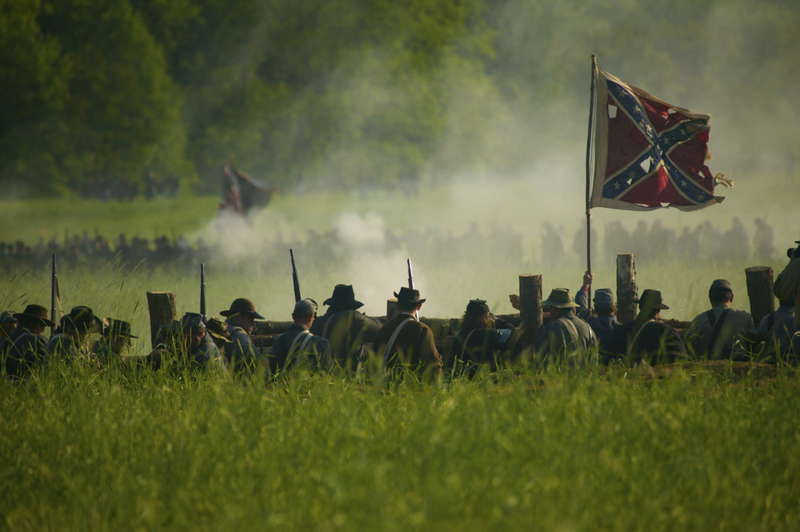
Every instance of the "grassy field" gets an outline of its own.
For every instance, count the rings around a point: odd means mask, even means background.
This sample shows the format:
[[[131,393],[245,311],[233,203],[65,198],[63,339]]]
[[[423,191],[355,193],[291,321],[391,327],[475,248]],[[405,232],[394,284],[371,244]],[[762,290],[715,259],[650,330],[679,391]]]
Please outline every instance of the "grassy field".
[[[448,389],[407,383],[392,391],[299,373],[280,386],[239,385],[226,381],[179,381],[159,375],[93,371],[74,366],[58,367],[27,387],[0,384],[0,515],[7,530],[606,530],[797,530],[800,525],[800,436],[794,414],[800,407],[794,374],[783,371],[769,381],[693,369],[653,381],[636,372],[615,371],[601,375],[593,368],[571,374],[557,372],[501,376],[499,383],[455,381]]]
[[[475,382],[456,381],[446,388],[408,383],[386,391],[344,379],[296,374],[280,385],[242,384],[224,380],[178,380],[165,375],[112,370],[102,372],[75,365],[54,368],[24,386],[0,383],[0,526],[10,530],[592,530],[800,530],[800,437],[795,414],[800,408],[795,372],[782,367],[771,378],[686,367],[653,380],[647,370],[588,367],[568,372],[527,370]],[[472,250],[461,267],[442,265],[435,256],[415,261],[416,283],[427,299],[423,316],[457,317],[471,297],[486,298],[495,313],[513,312],[506,296],[518,292],[518,274],[543,273],[545,293],[556,286],[579,287],[584,265],[572,254],[558,267],[544,268],[539,251],[542,223],[555,222],[567,238],[581,227],[583,220],[578,192],[557,183],[547,188],[522,180],[516,183],[462,183],[423,190],[418,198],[383,192],[277,197],[272,206],[255,216],[241,245],[248,252],[261,240],[306,239],[310,231],[340,230],[344,220],[356,220],[355,242],[336,263],[298,256],[303,294],[322,302],[337,282],[353,283],[367,314],[382,315],[391,292],[406,283],[404,233],[431,227],[460,236],[472,222],[505,224],[523,235],[524,257],[517,261]],[[172,234],[230,243],[213,221],[217,198],[185,198],[167,201],[119,203],[42,200],[0,203],[0,241],[24,240],[33,244],[40,236],[98,232],[106,236]],[[139,337],[131,354],[146,354],[151,346],[145,292],[175,291],[179,313],[199,310],[199,279],[179,266],[124,268],[111,264],[60,269],[59,277],[64,308],[84,303],[101,315],[129,320]],[[728,278],[734,285],[734,306],[748,309],[743,263],[721,261],[700,248],[693,258],[677,260],[667,253],[636,257],[639,288],[660,288],[670,309],[664,317],[688,319],[707,308],[707,289],[713,279]],[[724,204],[700,213],[630,213],[596,209],[595,224],[619,218],[632,230],[637,219],[657,220],[674,229],[708,220],[724,230],[737,215],[750,227],[753,217],[768,214],[781,249],[796,238],[798,189],[781,185],[766,190],[745,179]],[[235,261],[213,261],[206,278],[209,311],[216,316],[236,297],[249,296],[268,319],[288,320],[293,304],[290,265],[264,269],[264,257],[254,252]],[[49,272],[44,264],[26,271],[0,267],[0,309],[21,309],[30,302],[49,305]],[[385,226],[400,238],[400,247],[384,254],[359,236]],[[614,286],[614,262],[599,258],[594,265],[598,286]],[[780,272],[786,260],[776,256],[768,265]]]

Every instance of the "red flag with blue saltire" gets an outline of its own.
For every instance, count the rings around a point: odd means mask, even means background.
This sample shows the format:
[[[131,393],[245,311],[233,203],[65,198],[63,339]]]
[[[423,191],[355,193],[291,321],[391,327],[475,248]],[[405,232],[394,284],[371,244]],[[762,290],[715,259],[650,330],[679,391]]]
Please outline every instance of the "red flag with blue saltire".
[[[598,69],[596,81],[596,102],[594,120],[594,170],[593,189],[588,207],[602,207],[631,210],[651,210],[670,206],[685,211],[698,210],[721,202],[725,198],[714,195],[715,186],[720,183],[732,185],[722,174],[712,175],[706,163],[710,157],[708,147],[711,117],[669,104]]]

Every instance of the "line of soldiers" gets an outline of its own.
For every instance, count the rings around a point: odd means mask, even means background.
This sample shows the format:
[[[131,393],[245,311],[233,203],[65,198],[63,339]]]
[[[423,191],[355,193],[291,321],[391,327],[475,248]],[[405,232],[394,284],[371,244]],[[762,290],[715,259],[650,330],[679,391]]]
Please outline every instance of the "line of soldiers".
[[[453,375],[473,376],[482,367],[494,372],[521,353],[520,332],[510,323],[492,316],[484,299],[470,300],[445,356],[438,351],[433,331],[417,317],[425,301],[417,290],[403,287],[395,294],[399,314],[384,322],[357,311],[363,306],[350,285],[338,285],[323,305],[330,307],[324,315],[317,318],[318,304],[312,299],[299,300],[292,311],[292,327],[274,340],[272,349],[259,350],[250,336],[260,315],[251,299],[236,298],[227,310],[220,311],[224,321],[189,312],[160,332],[156,349],[146,357],[124,357],[122,353],[133,337],[130,324],[121,320],[97,318],[89,307],[76,306],[64,317],[49,342],[43,335],[45,327],[54,327],[44,306],[31,304],[21,313],[0,313],[0,332],[5,338],[0,345],[4,374],[17,379],[51,360],[88,360],[101,367],[120,361],[143,363],[155,368],[171,367],[251,373],[260,367],[273,376],[298,366],[314,371],[380,372],[391,378],[412,370],[423,381],[437,380],[446,368]],[[621,325],[615,318],[616,301],[610,288],[595,291],[595,314],[588,312],[588,292],[594,277],[587,274],[574,299],[567,288],[554,288],[543,304],[550,320],[539,332],[535,351],[543,364],[568,360],[577,353],[597,353],[605,365],[614,361],[668,363],[686,359],[747,359],[761,341],[767,355],[800,358],[800,325],[796,306],[800,295],[800,249],[789,250],[790,262],[775,281],[774,292],[781,302],[779,310],[765,317],[756,328],[749,313],[731,308],[735,296],[729,281],[716,279],[709,288],[710,309],[694,318],[683,337],[661,318],[661,311],[669,309],[658,290],[646,289],[638,300],[639,314],[635,320]],[[99,331],[102,337],[89,349],[89,337]]]
[[[543,360],[566,357],[571,353],[590,351],[596,347],[604,364],[623,359],[629,362],[668,363],[689,359],[717,360],[722,359],[749,360],[752,353],[759,353],[759,361],[775,362],[780,358],[796,362],[800,359],[800,323],[797,304],[800,299],[800,247],[786,251],[791,261],[774,282],[774,293],[780,302],[779,309],[763,318],[756,328],[750,313],[732,308],[734,297],[731,283],[723,278],[712,282],[708,295],[711,308],[695,317],[683,335],[661,319],[661,311],[669,309],[658,290],[646,289],[637,301],[639,312],[636,320],[620,325],[615,318],[616,302],[611,289],[600,289],[595,292],[595,316],[589,314],[587,307],[589,289],[594,277],[587,273],[582,286],[573,301],[567,288],[555,288],[543,304],[551,319],[541,330],[538,341],[538,351]]]
[[[0,261],[8,268],[43,267],[54,253],[61,264],[70,267],[80,264],[105,263],[116,260],[123,266],[173,265],[190,270],[201,262],[211,269],[222,266],[214,261],[215,257],[225,257],[226,265],[230,260],[230,254],[216,246],[208,246],[201,238],[193,245],[182,235],[171,239],[163,235],[152,240],[137,236],[129,237],[121,233],[115,241],[83,231],[60,242],[54,238],[47,242],[42,237],[36,245],[30,246],[21,241],[0,244]],[[731,230],[722,231],[707,221],[693,228],[685,227],[680,235],[665,227],[657,220],[650,226],[642,220],[631,233],[618,221],[611,222],[606,226],[602,241],[596,231],[592,231],[592,256],[599,257],[613,249],[628,249],[640,258],[671,253],[690,260],[700,248],[717,259],[746,260],[750,255],[765,260],[774,259],[773,230],[763,219],[755,220],[756,229],[752,241],[739,218],[733,218]],[[488,256],[502,257],[510,263],[521,263],[523,259],[523,235],[510,227],[489,223],[482,228],[472,223],[465,234],[458,237],[433,227],[424,231],[408,230],[402,240],[385,228],[380,236],[380,252],[404,248],[423,262],[433,259],[459,265],[466,258],[467,250],[477,247],[485,251]],[[253,243],[254,254],[258,256],[261,267],[267,271],[285,267],[282,259],[290,249],[320,261],[338,261],[348,248],[346,239],[334,230],[322,234],[311,230],[303,243],[294,234],[285,239],[278,235]],[[583,229],[576,232],[571,248],[572,256],[568,255],[569,246],[562,239],[563,231],[546,222],[541,233],[541,262],[546,267],[557,267],[585,253],[585,233]]]

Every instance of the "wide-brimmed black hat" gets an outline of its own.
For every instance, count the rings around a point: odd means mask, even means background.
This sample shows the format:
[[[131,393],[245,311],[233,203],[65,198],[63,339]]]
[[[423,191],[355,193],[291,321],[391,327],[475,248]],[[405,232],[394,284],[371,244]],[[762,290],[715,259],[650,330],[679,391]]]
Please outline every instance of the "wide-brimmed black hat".
[[[427,299],[420,299],[420,293],[418,290],[405,287],[401,287],[399,293],[394,292],[394,295],[398,300],[406,303],[418,305],[424,303]]]
[[[103,324],[102,320],[95,315],[91,308],[84,306],[77,306],[72,308],[69,314],[64,317],[63,323],[65,328],[78,330],[84,332],[98,332],[102,330]]]
[[[220,314],[225,317],[229,317],[238,314],[246,313],[253,314],[256,319],[266,319],[257,312],[254,304],[251,300],[244,298],[238,298],[232,302],[229,310],[220,311]]]
[[[474,300],[470,300],[466,308],[465,314],[470,317],[480,317],[488,314],[490,310],[485,300],[476,299]]]
[[[104,330],[104,335],[108,336],[112,335],[129,338],[139,338],[136,336],[132,335],[132,328],[130,323],[128,322],[111,318],[106,318],[106,322],[107,324]]]
[[[579,306],[573,300],[569,289],[565,288],[556,288],[551,290],[551,292],[548,298],[542,302],[542,306],[549,306],[557,308],[574,308]]]
[[[647,307],[657,309],[668,310],[669,307],[663,304],[662,295],[660,291],[648,289],[644,289],[641,296],[638,300],[634,300],[634,303],[638,303],[640,308],[644,308]]]
[[[48,312],[45,307],[37,304],[29,304],[22,313],[16,313],[12,316],[18,320],[39,320],[49,327],[54,327],[55,323],[48,318]]]
[[[355,299],[354,292],[352,285],[337,284],[334,289],[331,297],[323,302],[323,305],[326,305],[347,310],[355,310],[363,306],[363,303]]]

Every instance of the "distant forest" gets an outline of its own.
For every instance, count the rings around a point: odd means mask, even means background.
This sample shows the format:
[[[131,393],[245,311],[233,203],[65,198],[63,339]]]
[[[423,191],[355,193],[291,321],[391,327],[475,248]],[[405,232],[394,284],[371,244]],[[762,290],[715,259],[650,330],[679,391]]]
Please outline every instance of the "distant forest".
[[[777,167],[792,171],[800,143],[800,45],[800,3],[796,0],[595,0],[56,0],[0,0],[0,182],[4,196],[83,193],[99,180],[124,182],[140,192],[148,182],[205,193],[219,191],[222,163],[228,160],[260,180],[283,188],[389,186],[443,179],[465,171],[509,175],[523,171],[538,157],[586,140],[591,53],[597,54],[600,67],[673,103],[713,114],[712,141],[744,168],[778,160]]]

